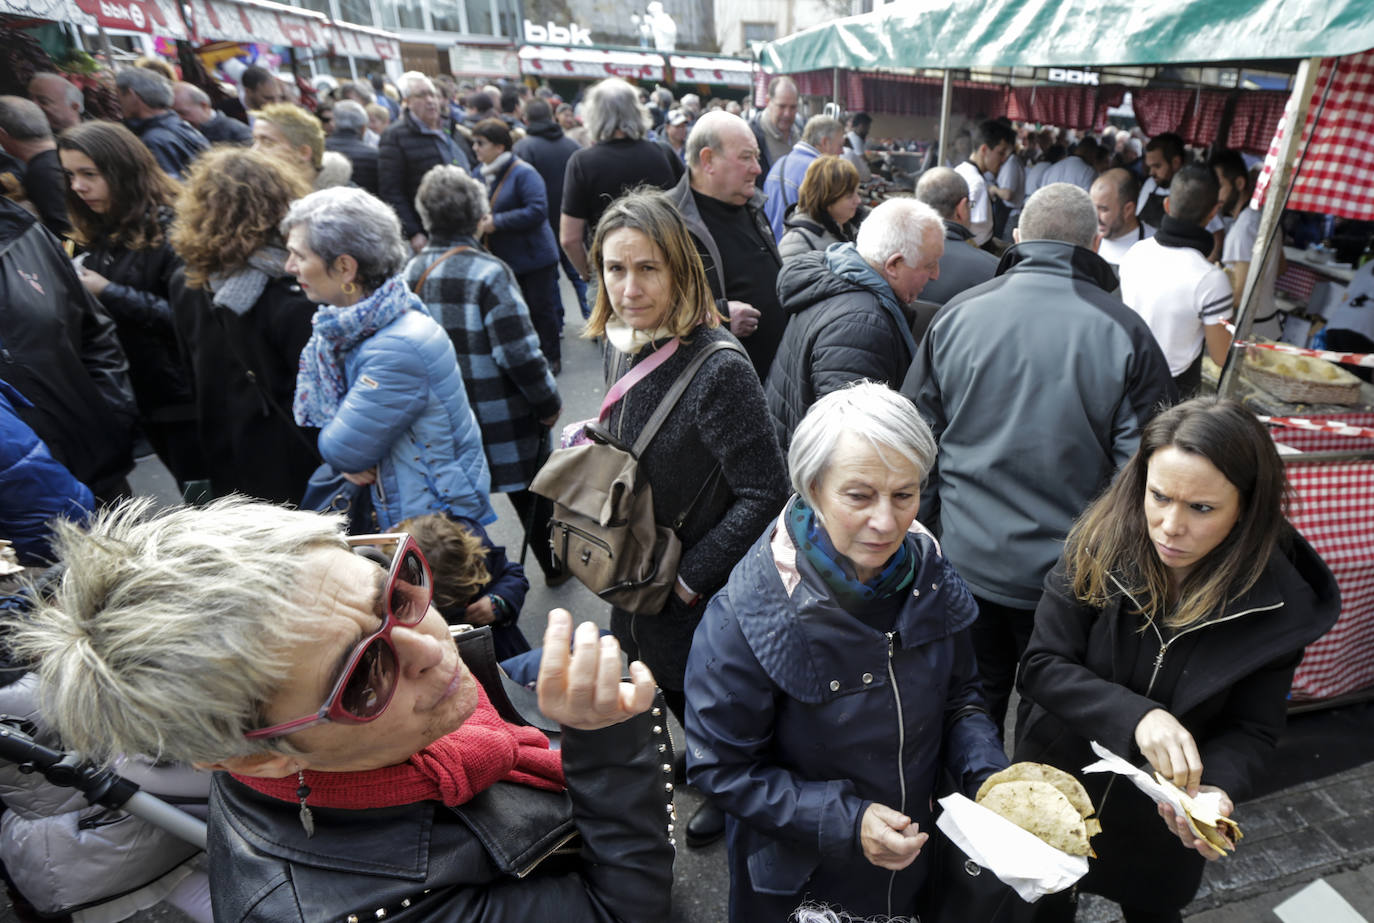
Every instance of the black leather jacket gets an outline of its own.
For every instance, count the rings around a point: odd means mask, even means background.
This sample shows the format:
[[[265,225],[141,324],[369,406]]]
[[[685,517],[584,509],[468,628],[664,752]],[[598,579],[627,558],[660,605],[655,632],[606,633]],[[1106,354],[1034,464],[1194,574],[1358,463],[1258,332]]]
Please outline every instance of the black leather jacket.
[[[495,923],[499,921],[656,921],[668,917],[673,855],[666,826],[670,821],[671,749],[659,704],[656,709],[616,726],[592,732],[562,729],[561,740],[567,792],[553,793],[503,781],[454,809],[432,802],[356,811],[313,808],[315,835],[307,839],[300,823],[298,806],[261,795],[223,773],[217,773],[211,797],[209,863],[215,920],[227,923],[243,921],[316,923],[350,919]],[[466,643],[463,654],[504,716],[510,710],[497,680],[477,666]]]

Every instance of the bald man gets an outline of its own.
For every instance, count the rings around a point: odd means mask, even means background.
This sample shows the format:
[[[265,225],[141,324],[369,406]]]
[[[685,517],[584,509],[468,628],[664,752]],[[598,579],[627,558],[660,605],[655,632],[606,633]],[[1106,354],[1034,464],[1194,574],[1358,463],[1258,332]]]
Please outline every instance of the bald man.
[[[59,75],[42,71],[33,76],[26,87],[30,99],[42,109],[54,135],[81,122],[84,111],[84,98],[81,90]]]
[[[1155,235],[1156,229],[1139,221],[1136,212],[1139,183],[1129,169],[1113,168],[1100,175],[1089,189],[1098,220],[1098,228],[1101,239],[1097,254],[1114,267],[1118,266],[1128,250],[1139,242]]]
[[[179,82],[174,85],[173,109],[182,119],[193,126],[212,144],[224,142],[246,146],[252,143],[252,132],[248,125],[213,108],[208,94],[200,88],[185,82]]]
[[[925,285],[920,294],[920,301],[941,305],[965,291],[993,278],[998,266],[998,258],[976,246],[973,233],[969,228],[970,213],[968,184],[961,174],[949,167],[937,167],[923,172],[915,190],[917,199],[931,206],[943,219],[945,248],[939,263],[939,275]]]

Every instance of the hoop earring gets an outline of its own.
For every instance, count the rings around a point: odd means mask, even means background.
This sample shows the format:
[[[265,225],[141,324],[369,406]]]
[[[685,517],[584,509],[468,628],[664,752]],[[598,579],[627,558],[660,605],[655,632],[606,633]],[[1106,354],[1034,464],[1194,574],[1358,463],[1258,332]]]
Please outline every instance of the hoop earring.
[[[351,296],[357,292],[357,286],[352,282],[345,282],[342,286],[342,293]]]
[[[308,838],[313,838],[314,829],[313,814],[305,801],[311,792],[310,787],[306,784],[303,770],[298,770],[298,786],[296,794],[300,801],[299,819]]]

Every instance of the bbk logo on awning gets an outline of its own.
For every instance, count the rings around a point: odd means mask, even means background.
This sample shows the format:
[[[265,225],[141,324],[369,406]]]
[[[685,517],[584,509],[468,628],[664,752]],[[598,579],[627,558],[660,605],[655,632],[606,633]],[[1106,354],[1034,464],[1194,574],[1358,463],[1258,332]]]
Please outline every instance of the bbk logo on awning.
[[[110,0],[99,0],[99,9],[101,16],[109,20],[127,23],[134,29],[143,30],[147,28],[146,18],[142,9],[137,3],[121,3]]]

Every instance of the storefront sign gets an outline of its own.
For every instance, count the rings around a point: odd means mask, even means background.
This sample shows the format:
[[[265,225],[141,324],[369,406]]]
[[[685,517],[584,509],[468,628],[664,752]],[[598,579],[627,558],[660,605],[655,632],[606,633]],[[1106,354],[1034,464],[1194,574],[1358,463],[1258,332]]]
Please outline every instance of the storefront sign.
[[[1099,76],[1097,72],[1060,68],[1048,68],[1048,80],[1054,82],[1061,82],[1091,86],[1099,86]]]
[[[537,25],[525,18],[524,23],[525,41],[533,43],[543,43],[576,46],[592,46],[591,34],[589,29],[581,27],[576,23],[571,23],[566,27],[558,25],[551,21],[543,26]]]
[[[105,27],[151,33],[156,31],[162,34],[167,30],[160,27],[165,25],[165,19],[155,4],[144,0],[78,0],[77,6],[84,12],[94,16],[99,24]]]

